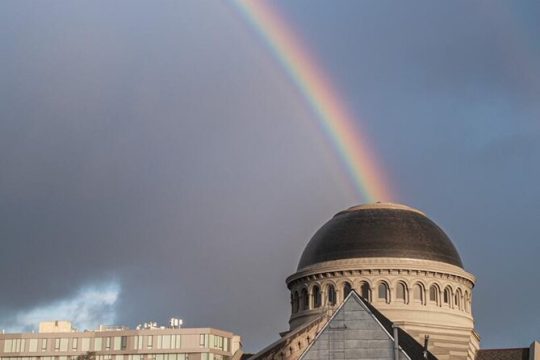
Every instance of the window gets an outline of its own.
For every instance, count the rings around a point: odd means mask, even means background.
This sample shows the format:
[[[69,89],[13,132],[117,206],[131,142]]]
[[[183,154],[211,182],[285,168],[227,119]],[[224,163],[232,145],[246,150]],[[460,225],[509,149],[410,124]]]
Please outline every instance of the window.
[[[153,336],[151,335],[149,335],[148,338],[147,348],[151,349],[153,346]]]
[[[135,341],[134,347],[136,350],[140,350],[143,349],[144,345],[144,337],[141,335],[139,335],[134,337],[134,343]]]
[[[121,339],[121,350],[125,350],[127,347],[127,340],[128,340],[127,336],[122,336]]]
[[[116,337],[113,338],[113,350],[120,350],[121,348],[121,337],[116,336]]]
[[[332,285],[328,285],[327,289],[328,295],[327,293],[328,299],[328,304],[332,306],[336,304],[336,294],[335,287]]]
[[[296,312],[294,306],[294,294],[292,291],[290,295],[291,312],[292,313],[294,314]]]
[[[68,350],[68,346],[69,340],[68,338],[61,338],[60,341],[60,351],[65,352]]]
[[[352,290],[351,284],[349,282],[345,282],[343,288],[344,299],[349,295]]]
[[[37,352],[38,343],[38,339],[30,339],[29,342],[29,352]]]
[[[434,302],[437,303],[438,301],[438,288],[434,285],[433,284],[430,288],[429,293],[429,298],[430,302]]]
[[[292,295],[292,312],[294,313],[298,312],[299,308],[299,296],[297,291],[294,291]]]
[[[445,288],[443,296],[443,300],[445,304],[450,305],[451,293],[451,292],[450,288]]]
[[[369,284],[365,282],[361,285],[360,289],[361,295],[365,300],[369,301],[370,299],[370,294],[371,290]]]
[[[415,302],[418,302],[423,303],[423,289],[421,285],[420,284],[416,284],[414,287],[413,295]]]
[[[200,346],[203,347],[207,348],[208,346],[208,334],[201,334],[200,337]]]
[[[12,345],[12,340],[10,339],[6,339],[4,342],[4,352],[6,353],[13,352],[11,351]]]
[[[97,351],[101,351],[102,349],[102,338],[95,338],[94,341],[94,350]]]
[[[72,338],[72,348],[73,350],[77,350],[78,346],[78,338],[74,337],[76,338]]]
[[[313,302],[313,303],[314,308],[319,308],[321,305],[321,292],[319,287],[318,286],[314,286],[312,290]]]
[[[54,349],[55,351],[59,351],[60,349],[60,340],[61,340],[60,338],[56,338],[55,341]]]
[[[396,293],[396,299],[401,302],[406,302],[406,288],[405,284],[401,283],[399,283],[397,284]]]
[[[455,305],[458,309],[462,310],[462,294],[460,289],[457,289],[455,295]]]
[[[378,299],[381,300],[388,301],[388,293],[389,293],[387,284],[383,282],[379,284],[378,289]]]
[[[81,343],[81,351],[86,352],[90,350],[90,338],[82,338]]]
[[[47,349],[47,339],[42,339],[41,344],[41,349],[42,351],[46,351]]]
[[[304,287],[301,292],[302,306],[302,310],[306,310],[309,309],[309,298],[307,290]]]

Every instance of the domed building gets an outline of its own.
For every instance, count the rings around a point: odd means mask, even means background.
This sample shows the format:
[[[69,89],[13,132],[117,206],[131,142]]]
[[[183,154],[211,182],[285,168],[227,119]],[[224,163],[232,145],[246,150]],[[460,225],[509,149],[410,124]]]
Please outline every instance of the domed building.
[[[252,356],[248,360],[333,360],[364,359],[494,360],[540,360],[540,343],[536,341],[526,348],[480,350],[480,338],[474,327],[474,318],[472,312],[472,292],[476,281],[474,275],[466,271],[458,252],[452,242],[442,229],[421,211],[404,205],[389,203],[376,203],[351,207],[338,213],[319,229],[307,244],[300,258],[296,272],[285,280],[290,291],[291,311],[288,331],[281,333],[281,338]]]
[[[403,205],[387,203],[377,203],[352,207],[338,213],[318,230],[306,246],[298,265],[297,272],[288,277],[286,281],[291,293],[290,331],[333,312],[353,289],[363,299],[371,304],[394,324],[404,330],[420,343],[424,343],[425,335],[429,336],[429,351],[440,359],[473,359],[479,347],[479,338],[474,329],[474,320],[471,311],[472,291],[476,278],[464,269],[462,261],[454,245],[441,228],[420,211]]]
[[[288,331],[281,333],[281,338],[251,357],[250,360],[278,360],[407,359],[472,360],[497,359],[540,359],[540,344],[536,341],[528,348],[491,350],[479,350],[480,340],[474,328],[474,319],[471,309],[475,276],[465,270],[460,256],[452,242],[442,229],[421,211],[404,205],[389,203],[375,203],[352,207],[338,213],[319,229],[307,244],[300,258],[296,272],[285,280],[290,291],[291,311]]]

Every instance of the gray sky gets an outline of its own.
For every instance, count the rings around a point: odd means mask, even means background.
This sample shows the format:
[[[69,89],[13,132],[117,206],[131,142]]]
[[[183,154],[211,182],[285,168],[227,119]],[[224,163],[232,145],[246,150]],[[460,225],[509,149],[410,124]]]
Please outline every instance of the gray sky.
[[[284,278],[294,272],[302,249],[313,233],[337,211],[362,201],[349,192],[337,158],[318,129],[312,111],[254,31],[229,3],[208,0],[158,1],[5,1],[0,2],[0,259],[0,327],[11,331],[31,328],[46,318],[72,317],[80,327],[112,322],[131,325],[150,320],[164,322],[173,315],[183,318],[186,326],[214,326],[242,334],[247,350],[254,351],[276,339],[278,332],[286,329],[290,307]],[[478,276],[474,297],[474,312],[483,347],[528,346],[540,333],[538,253],[540,188],[540,3],[532,1],[513,2],[493,1],[412,2],[295,0],[278,6],[314,53],[369,137],[399,201],[423,210],[445,229],[461,253],[466,269]]]

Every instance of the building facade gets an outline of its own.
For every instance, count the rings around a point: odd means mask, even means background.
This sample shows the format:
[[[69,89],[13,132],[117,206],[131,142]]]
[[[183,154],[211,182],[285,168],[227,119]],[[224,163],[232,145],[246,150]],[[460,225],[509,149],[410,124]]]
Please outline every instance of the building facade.
[[[479,337],[474,328],[474,321],[472,311],[472,293],[476,278],[464,269],[458,252],[446,234],[423,213],[418,210],[399,204],[377,203],[353,207],[338,213],[316,233],[307,245],[300,259],[297,272],[287,279],[287,285],[291,292],[290,329],[310,321],[335,308],[353,289],[395,323],[421,342],[426,334],[430,336],[432,352],[440,358],[473,359],[479,348]]]
[[[475,329],[472,308],[473,290],[476,280],[474,275],[466,271],[457,250],[443,230],[422,212],[404,205],[388,203],[376,203],[352,207],[338,213],[318,230],[305,247],[295,273],[285,279],[290,292],[291,312],[288,329],[279,340],[254,355],[250,360],[277,360],[407,359],[473,360],[486,359],[525,360],[540,359],[538,343],[534,342],[530,348],[480,351],[480,337]],[[355,306],[355,311],[346,310]]]
[[[24,333],[0,334],[0,360],[75,360],[82,355],[89,355],[96,360],[235,360],[240,359],[242,352],[241,338],[233,333],[213,328],[195,328],[159,327],[154,323],[146,324],[135,329],[130,329],[123,327],[100,326],[99,330],[91,331],[76,331],[68,321],[41,322],[38,333]]]

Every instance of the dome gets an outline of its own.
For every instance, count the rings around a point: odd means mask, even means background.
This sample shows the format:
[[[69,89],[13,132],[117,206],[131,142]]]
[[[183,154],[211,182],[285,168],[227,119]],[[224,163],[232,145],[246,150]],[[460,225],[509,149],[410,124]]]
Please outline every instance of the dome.
[[[387,203],[377,203],[352,207],[337,214],[317,231],[306,246],[298,265],[298,271],[313,264],[327,261],[354,258],[383,257],[393,257],[429,260],[442,262],[463,268],[461,258],[451,241],[441,228],[420,211],[403,205]]]

